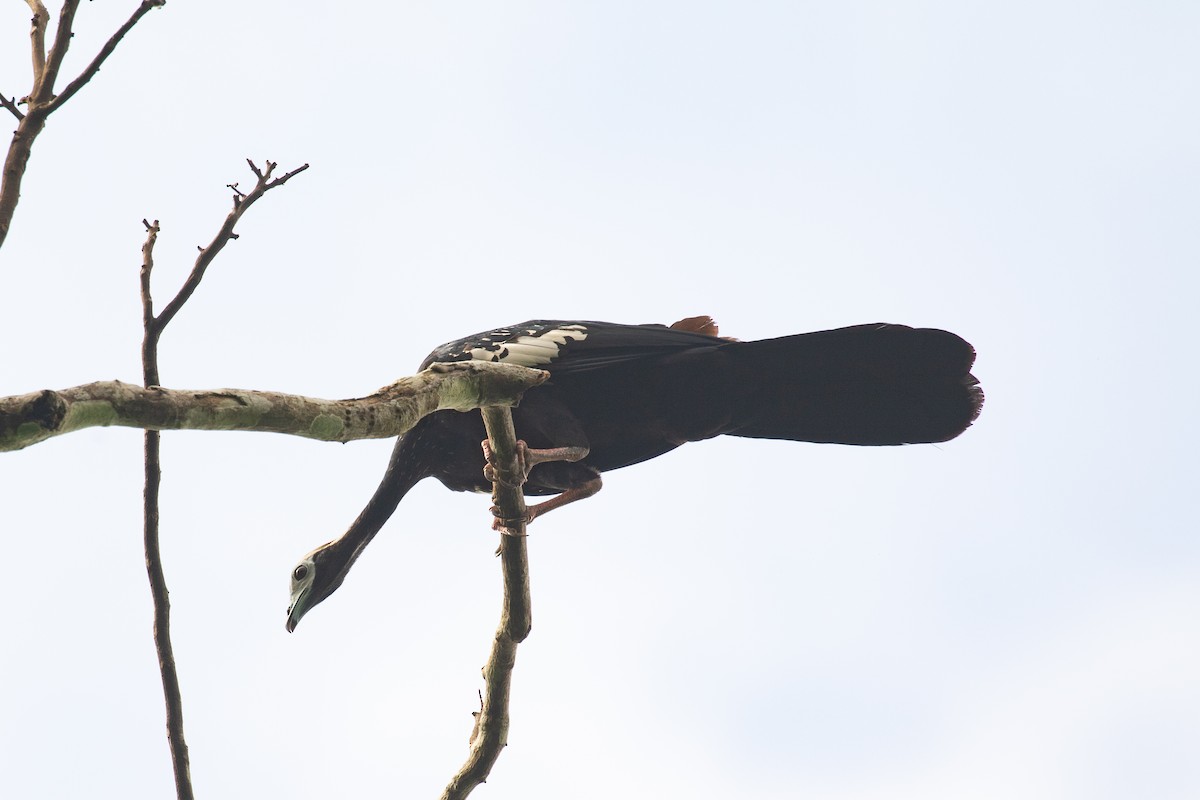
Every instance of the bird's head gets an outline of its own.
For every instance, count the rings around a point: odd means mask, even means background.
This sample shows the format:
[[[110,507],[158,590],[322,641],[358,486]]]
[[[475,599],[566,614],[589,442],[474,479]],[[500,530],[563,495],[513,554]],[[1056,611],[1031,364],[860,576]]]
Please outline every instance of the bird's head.
[[[365,508],[342,536],[317,548],[300,560],[291,572],[287,629],[290,633],[308,612],[340,587],[354,563],[371,540],[388,520],[405,494],[419,481],[430,474],[429,441],[422,433],[426,420],[432,419],[433,415],[425,418],[398,440],[383,479]]]
[[[347,558],[341,540],[335,540],[316,549],[302,558],[292,571],[290,581],[290,597],[286,628],[291,633],[306,613],[333,593],[344,581],[352,559]]]

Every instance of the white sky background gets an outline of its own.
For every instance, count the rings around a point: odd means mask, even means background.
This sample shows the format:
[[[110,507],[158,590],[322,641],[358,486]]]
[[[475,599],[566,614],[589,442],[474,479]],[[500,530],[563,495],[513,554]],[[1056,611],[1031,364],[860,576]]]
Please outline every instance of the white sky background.
[[[358,396],[411,371],[435,344],[534,316],[656,323],[709,312],[730,336],[757,338],[879,320],[948,328],[974,343],[988,402],[978,425],[946,446],[863,449],[730,439],[703,443],[607,477],[602,495],[536,523],[530,540],[535,629],[518,654],[510,744],[478,798],[1081,798],[1200,797],[1200,549],[1194,491],[1200,108],[1200,5],[1184,2],[835,3],[241,3],[172,3],[143,20],[91,85],[54,116],[34,151],[12,233],[0,254],[0,395],[116,378],[138,383],[140,219],[161,219],[155,298],[164,304],[230,207],[226,182],[252,183],[244,157],[313,168],[254,207],[162,343],[162,380],[174,388],[246,387],[333,397]],[[426,482],[411,494],[335,596],[286,634],[287,573],[300,555],[345,530],[381,477],[391,442],[333,445],[259,434],[164,435],[163,541],[195,786],[200,797],[435,797],[462,761],[501,594],[486,500]],[[81,431],[0,459],[4,580],[0,585],[0,795],[7,798],[172,795],[140,537],[141,434],[130,429]],[[29,91],[26,5],[0,5],[0,92]],[[84,3],[65,75],[73,77],[136,3]]]

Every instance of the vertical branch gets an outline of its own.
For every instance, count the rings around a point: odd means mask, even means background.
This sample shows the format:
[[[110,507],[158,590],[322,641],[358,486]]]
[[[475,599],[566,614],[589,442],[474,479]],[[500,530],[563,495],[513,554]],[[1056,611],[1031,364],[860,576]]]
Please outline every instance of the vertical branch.
[[[469,755],[463,766],[443,791],[441,800],[463,800],[481,783],[485,782],[501,751],[507,744],[511,682],[518,644],[526,638],[531,628],[530,585],[525,530],[525,523],[521,521],[502,535],[499,552],[504,580],[504,595],[502,613],[489,658],[483,670],[485,685],[481,709],[477,714]],[[493,485],[493,500],[499,508],[500,519],[522,521],[525,516],[525,506],[520,481],[502,480],[500,476],[523,475],[517,463],[515,434],[510,409],[506,407],[490,407],[482,409],[497,477]]]
[[[501,539],[500,552],[504,576],[504,601],[501,626],[515,643],[520,643],[527,637],[531,627],[531,604],[525,530],[526,509],[522,490],[524,475],[517,466],[516,437],[510,407],[496,406],[481,409],[495,461],[501,466],[497,477],[517,475],[519,480],[497,480],[493,485],[493,502],[501,511],[501,518],[507,521],[517,521]]]
[[[144,334],[142,350],[143,374],[145,386],[160,386],[157,363],[157,350],[158,336],[151,333],[155,317],[153,311],[153,302],[151,294],[151,275],[154,264],[153,259],[153,251],[160,229],[159,220],[150,223],[143,219],[143,224],[147,231],[147,238],[142,247],[143,260],[139,275],[140,283],[140,295],[143,313],[142,317]]]
[[[30,97],[30,103],[44,103],[52,98],[55,82],[73,38],[73,20],[81,0],[64,0],[60,13],[54,39],[41,70],[35,77],[35,82]]]
[[[171,753],[178,800],[193,800],[189,757],[183,727],[182,698],[170,634],[170,610],[169,595],[162,566],[159,536],[159,490],[161,482],[160,432],[147,430],[145,435],[144,545],[147,571],[154,605],[154,639],[159,662],[166,706],[168,741]],[[142,220],[148,234],[142,248],[142,262],[139,277],[144,335],[142,346],[143,380],[147,388],[161,385],[158,363],[159,343],[165,328],[196,290],[208,266],[229,241],[237,238],[234,228],[243,213],[264,194],[307,168],[307,164],[276,179],[270,178],[276,164],[268,161],[266,170],[261,170],[252,162],[248,162],[257,179],[254,189],[246,195],[234,186],[233,208],[210,244],[201,248],[190,274],[176,295],[159,314],[155,315],[151,290],[151,278],[154,265],[153,252],[160,229],[158,219],[152,223]]]
[[[31,41],[31,51],[34,82],[38,81],[44,70],[45,62],[45,34],[49,15],[43,3],[39,0],[26,0],[33,14],[30,33]]]
[[[35,139],[45,127],[46,111],[41,107],[31,108],[23,116],[16,108],[15,103],[4,102],[4,106],[20,119],[6,155],[0,180],[0,247],[4,243],[19,201],[21,185]]]
[[[171,753],[178,800],[192,800],[193,796],[190,775],[190,762],[183,727],[182,699],[170,635],[170,609],[169,594],[162,565],[159,538],[159,491],[161,482],[160,435],[159,431],[145,430],[144,435],[144,545],[146,565],[155,611],[153,631],[166,705],[168,742]],[[142,251],[143,261],[140,273],[141,298],[143,310],[144,336],[142,351],[144,386],[158,386],[157,344],[161,329],[153,327],[154,317],[149,283],[153,266],[153,250],[159,230],[158,220],[151,224],[143,220],[148,232]]]

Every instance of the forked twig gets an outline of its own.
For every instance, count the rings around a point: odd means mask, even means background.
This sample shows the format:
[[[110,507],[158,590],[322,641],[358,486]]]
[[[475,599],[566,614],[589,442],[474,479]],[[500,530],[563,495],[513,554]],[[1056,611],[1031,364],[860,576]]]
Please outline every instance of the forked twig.
[[[192,800],[193,796],[190,774],[190,764],[183,726],[182,698],[170,634],[170,610],[169,595],[162,566],[159,536],[159,490],[161,482],[160,433],[155,430],[145,430],[144,544],[147,571],[155,608],[154,635],[166,705],[168,740],[171,752],[178,800]],[[195,291],[207,267],[230,239],[234,238],[234,227],[246,209],[269,189],[281,184],[307,166],[302,167],[274,182],[270,181],[270,174],[276,164],[270,162],[264,175],[251,165],[259,179],[254,190],[246,197],[235,196],[233,208],[210,245],[201,251],[187,280],[160,314],[155,316],[151,291],[151,276],[154,264],[153,253],[160,227],[157,219],[152,223],[142,220],[147,230],[140,273],[140,291],[143,313],[144,338],[142,348],[143,380],[146,388],[159,386],[158,345],[164,329]]]
[[[211,242],[206,247],[201,247],[191,272],[178,293],[157,316],[144,310],[144,316],[150,313],[150,321],[146,330],[155,332],[154,336],[147,335],[143,348],[145,357],[147,347],[157,348],[158,336],[192,295],[202,279],[207,268],[228,242],[236,238],[234,228],[244,212],[268,191],[282,185],[296,175],[308,169],[309,165],[305,164],[276,179],[270,178],[277,163],[267,161],[265,170],[260,170],[250,159],[246,160],[257,177],[256,186],[246,195],[236,189],[233,201],[233,207]],[[147,294],[146,302],[150,302]]]
[[[33,73],[32,89],[21,101],[26,104],[26,112],[18,111],[16,98],[0,97],[0,104],[17,118],[19,123],[8,148],[0,178],[0,247],[4,243],[19,201],[21,186],[34,141],[44,128],[49,115],[59,108],[93,78],[124,37],[144,15],[154,8],[165,5],[165,0],[143,0],[130,17],[106,43],[83,71],[56,96],[55,84],[73,37],[73,22],[80,0],[64,0],[53,41],[47,52],[46,41],[49,15],[41,0],[25,0],[33,13],[30,32]]]

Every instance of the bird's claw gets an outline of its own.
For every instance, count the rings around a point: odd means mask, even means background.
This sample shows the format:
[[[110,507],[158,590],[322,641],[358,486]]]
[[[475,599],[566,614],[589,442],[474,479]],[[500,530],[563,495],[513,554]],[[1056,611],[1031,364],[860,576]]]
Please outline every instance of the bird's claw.
[[[498,506],[492,505],[490,510],[494,517],[492,525],[493,530],[508,535],[516,535],[520,534],[522,527],[532,521],[534,515],[527,512],[522,519],[518,519],[506,518],[502,516],[501,511]]]
[[[493,452],[489,440],[484,439],[482,443],[482,448],[486,462],[483,471],[485,480],[511,487],[519,488],[525,483],[532,467],[529,463],[527,444],[522,440],[517,440],[515,449],[517,465],[516,478],[502,469],[498,469],[493,460]]]
[[[486,481],[520,490],[527,480],[532,468],[538,464],[554,461],[579,461],[588,455],[588,447],[570,446],[540,449],[531,449],[523,439],[515,442],[516,470],[512,472],[498,468],[493,458],[494,454],[489,441],[485,439],[481,445],[486,462],[482,472]],[[570,488],[555,498],[527,507],[522,518],[503,518],[497,505],[490,508],[494,518],[492,528],[508,535],[523,535],[522,529],[542,513],[581,497],[590,496],[599,490],[599,478],[597,477],[583,487]]]

